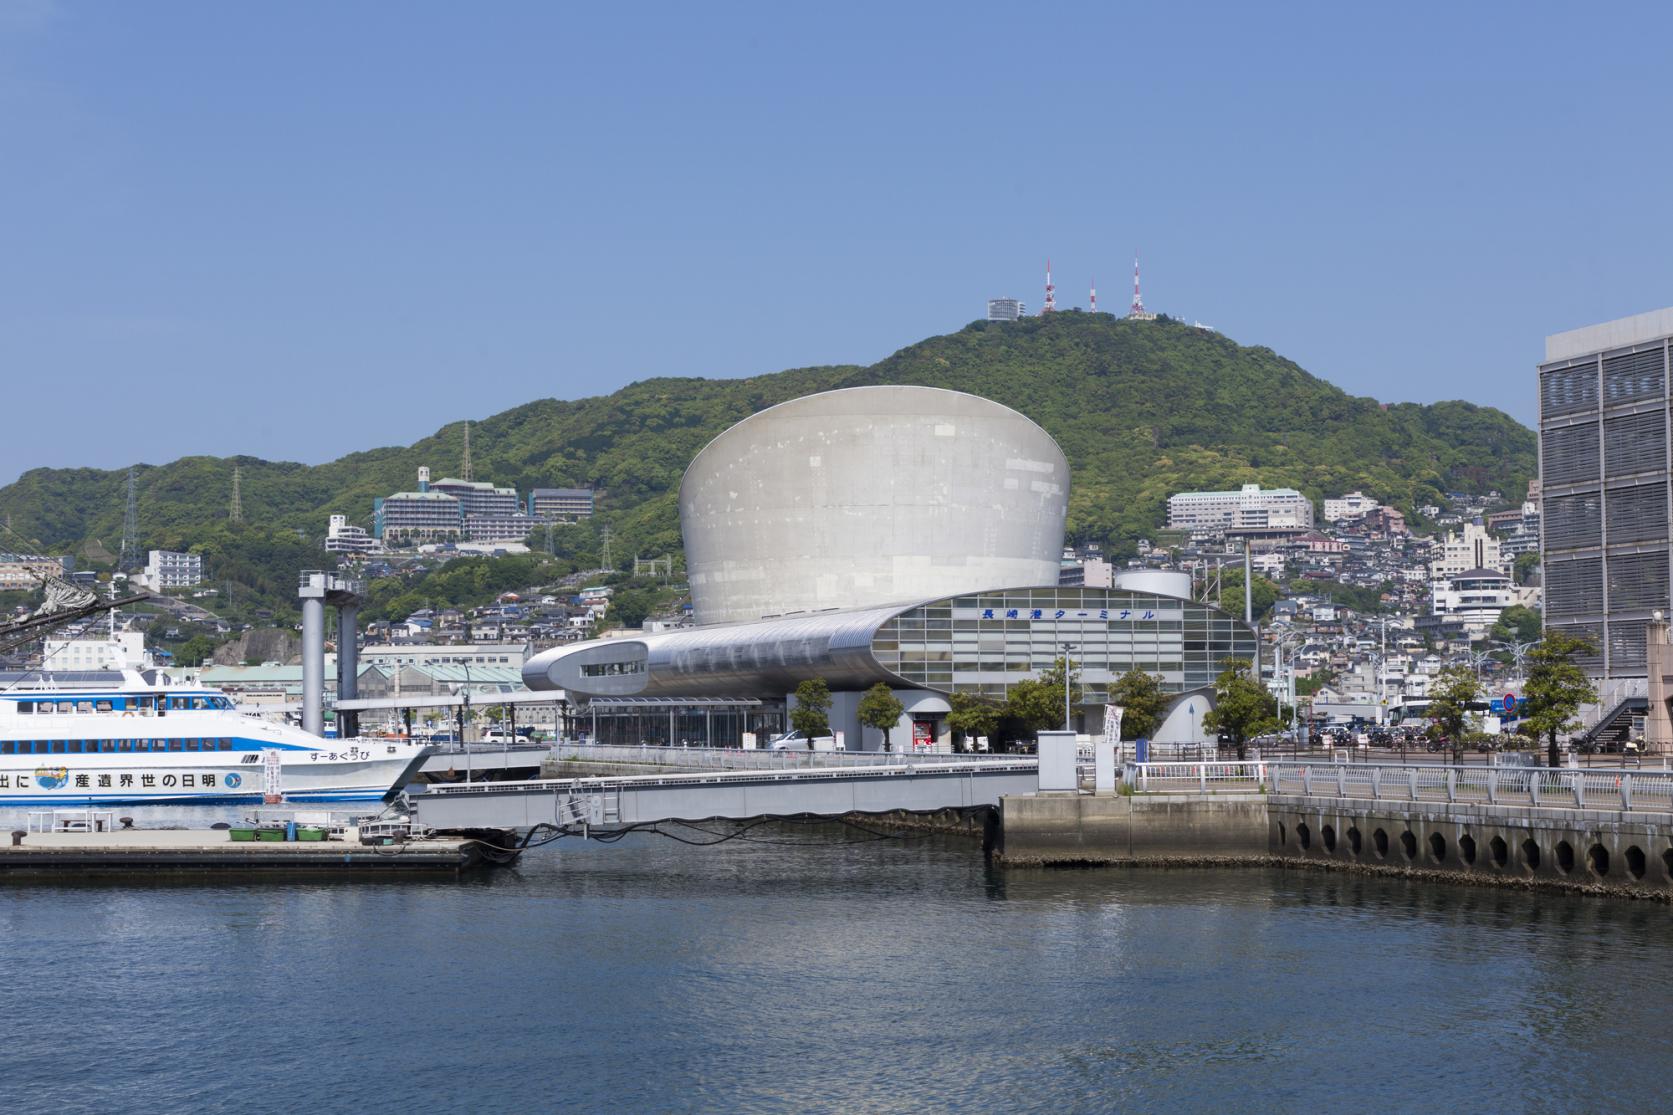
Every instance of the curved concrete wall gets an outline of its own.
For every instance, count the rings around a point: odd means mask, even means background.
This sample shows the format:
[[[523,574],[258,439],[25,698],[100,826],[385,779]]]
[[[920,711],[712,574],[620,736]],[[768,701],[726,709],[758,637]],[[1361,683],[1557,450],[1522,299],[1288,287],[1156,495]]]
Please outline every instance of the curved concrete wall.
[[[1051,585],[1057,582],[1070,475],[1064,454],[1044,429],[1007,407],[961,392],[921,387],[880,386],[845,389],[796,399],[753,415],[719,436],[699,453],[685,473],[680,494],[681,521],[696,620],[704,624],[925,599],[1012,585]]]
[[[1117,589],[1142,592],[1148,592],[1189,600],[1193,598],[1191,574],[1185,572],[1152,569],[1121,570],[1112,576],[1112,586]]]

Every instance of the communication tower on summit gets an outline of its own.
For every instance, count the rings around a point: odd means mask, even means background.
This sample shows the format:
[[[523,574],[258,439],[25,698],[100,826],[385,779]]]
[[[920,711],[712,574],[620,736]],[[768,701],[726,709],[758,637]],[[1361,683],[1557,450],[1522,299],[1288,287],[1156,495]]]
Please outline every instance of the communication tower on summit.
[[[1139,259],[1135,253],[1134,276],[1134,289],[1132,305],[1128,316],[1129,320],[1155,320],[1156,314],[1146,311],[1141,297]]]
[[[1097,311],[1096,281],[1094,276],[1091,281],[1089,300],[1089,312],[1096,313]]]
[[[1055,299],[1055,288],[1052,281],[1051,272],[1051,262],[1048,257],[1046,270],[1045,293],[1044,302],[1041,311],[1042,315],[1053,312],[1056,308]]]

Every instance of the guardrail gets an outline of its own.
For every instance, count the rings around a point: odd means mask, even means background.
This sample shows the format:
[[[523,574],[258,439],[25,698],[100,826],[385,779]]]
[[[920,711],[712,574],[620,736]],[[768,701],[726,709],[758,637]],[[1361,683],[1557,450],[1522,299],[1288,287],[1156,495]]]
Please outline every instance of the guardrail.
[[[1635,768],[1564,768],[1473,766],[1430,764],[1317,763],[1275,761],[1267,762],[1161,763],[1128,764],[1124,778],[1136,792],[1222,792],[1239,790],[1300,795],[1304,797],[1442,803],[1506,804],[1548,808],[1609,809],[1673,812],[1673,770],[1646,770]]]
[[[939,752],[873,752],[782,750],[750,750],[723,748],[693,748],[646,745],[640,746],[561,742],[553,746],[553,755],[558,760],[624,763],[701,770],[787,770],[819,768],[864,768],[926,763],[965,762],[1012,757],[978,754],[962,754]]]

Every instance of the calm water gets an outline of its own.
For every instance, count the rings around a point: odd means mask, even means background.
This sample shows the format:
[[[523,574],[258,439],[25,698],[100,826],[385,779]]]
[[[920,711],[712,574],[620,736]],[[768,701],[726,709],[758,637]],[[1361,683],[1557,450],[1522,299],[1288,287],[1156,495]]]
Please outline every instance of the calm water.
[[[704,850],[641,835],[610,847],[565,840],[483,881],[390,884],[9,888],[0,891],[6,977],[0,983],[0,1111],[556,1111],[1294,1110],[1645,1111],[1664,1109],[1673,943],[1664,906],[1278,872],[992,871],[968,845],[940,840],[807,848],[735,843]]]

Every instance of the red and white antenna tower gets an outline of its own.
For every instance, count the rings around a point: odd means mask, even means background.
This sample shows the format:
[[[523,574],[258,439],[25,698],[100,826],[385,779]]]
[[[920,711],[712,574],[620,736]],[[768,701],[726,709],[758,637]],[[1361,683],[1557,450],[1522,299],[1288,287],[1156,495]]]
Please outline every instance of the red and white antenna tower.
[[[1093,313],[1097,313],[1097,306],[1096,283],[1095,276],[1091,281],[1091,286],[1089,298],[1089,311]]]
[[[1140,290],[1140,273],[1138,257],[1135,253],[1134,278],[1134,291],[1131,312],[1132,316],[1137,317],[1143,316],[1145,312]]]
[[[1056,308],[1055,301],[1055,288],[1052,282],[1051,273],[1051,262],[1048,257],[1046,272],[1045,296],[1042,308],[1042,314],[1054,312]]]

